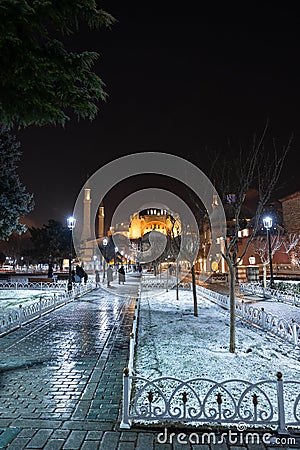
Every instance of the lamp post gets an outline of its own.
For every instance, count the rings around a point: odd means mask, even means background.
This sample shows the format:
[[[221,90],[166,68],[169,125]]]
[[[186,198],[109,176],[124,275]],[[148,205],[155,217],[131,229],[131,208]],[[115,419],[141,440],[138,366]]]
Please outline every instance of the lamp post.
[[[103,238],[102,243],[104,250],[104,257],[103,274],[103,283],[105,280],[106,262],[106,250],[108,242],[108,240],[105,236],[105,238]]]
[[[118,247],[116,246],[114,250],[114,270],[116,267],[116,255],[118,251]]]
[[[272,226],[272,218],[268,216],[264,218],[263,219],[263,224],[267,231],[268,249],[269,256],[270,276],[270,284],[271,290],[274,286],[273,272],[272,261],[271,240],[270,237],[270,229]]]
[[[71,270],[72,258],[72,232],[74,228],[76,223],[76,219],[74,217],[70,216],[67,220],[67,225],[70,231],[70,239],[69,258],[69,270],[68,279],[67,290],[70,291],[72,290],[72,274]]]

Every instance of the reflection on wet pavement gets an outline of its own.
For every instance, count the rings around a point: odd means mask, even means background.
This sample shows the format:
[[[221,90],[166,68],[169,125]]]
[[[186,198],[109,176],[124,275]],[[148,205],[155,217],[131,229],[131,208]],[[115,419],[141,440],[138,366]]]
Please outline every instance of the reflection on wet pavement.
[[[101,290],[97,290],[24,327],[16,332],[1,338],[0,379],[0,418],[11,419],[21,418],[40,419],[108,420],[117,421],[122,385],[122,372],[127,360],[128,343],[135,301],[117,296]]]

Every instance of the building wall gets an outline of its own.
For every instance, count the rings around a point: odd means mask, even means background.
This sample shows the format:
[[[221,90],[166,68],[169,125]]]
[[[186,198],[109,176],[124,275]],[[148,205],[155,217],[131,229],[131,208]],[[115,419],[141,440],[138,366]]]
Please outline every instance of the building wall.
[[[286,197],[280,200],[282,204],[283,220],[284,229],[289,233],[295,233],[300,234],[300,192],[298,191],[293,194]]]

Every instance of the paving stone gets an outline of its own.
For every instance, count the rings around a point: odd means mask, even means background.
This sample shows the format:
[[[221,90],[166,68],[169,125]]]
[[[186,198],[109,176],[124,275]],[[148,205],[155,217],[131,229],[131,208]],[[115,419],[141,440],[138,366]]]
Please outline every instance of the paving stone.
[[[10,426],[12,421],[11,420],[11,419],[4,418],[0,418],[0,428],[6,428]]]
[[[142,434],[138,434],[138,437],[136,446],[136,450],[145,450],[145,449],[149,450],[153,450],[154,448],[154,435],[150,433],[146,433]]]
[[[51,436],[51,439],[62,439],[66,440],[68,437],[71,431],[66,429],[56,429],[58,430],[54,430]]]
[[[247,450],[247,447],[245,446],[234,446],[230,445],[230,450]]]
[[[28,445],[31,448],[43,448],[43,447],[47,442],[48,438],[49,438],[53,431],[52,429],[41,429],[36,432],[36,433],[31,439]]]
[[[136,446],[135,448],[135,443],[133,442],[129,442],[121,441],[123,442],[119,442],[119,444],[117,448],[119,450],[135,450]]]
[[[76,450],[79,449],[86,435],[86,431],[80,431],[74,430],[76,431],[71,431],[71,432],[63,448],[67,450],[76,449]]]
[[[103,437],[100,444],[100,450],[116,450],[118,446],[118,443],[120,435],[118,432],[105,432],[103,435]]]
[[[247,443],[247,446],[248,450],[261,450],[265,449],[265,445],[262,443],[255,444],[249,443]]]
[[[86,436],[86,440],[95,440],[100,442],[100,439],[101,441],[103,435],[103,431],[88,431],[87,435]]]
[[[121,441],[135,441],[137,438],[137,432],[129,431],[124,431],[121,433],[120,440]]]
[[[13,426],[15,426],[21,428],[44,428],[44,429],[48,428],[55,429],[60,427],[62,422],[61,421],[57,421],[49,420],[48,421],[44,420],[40,420],[22,419],[17,419],[13,422]]]
[[[154,445],[154,449],[157,450],[172,450],[173,446],[170,444],[163,444],[155,443]]]
[[[173,444],[173,450],[189,450],[191,449],[190,440],[189,442],[189,438],[187,435],[187,439],[183,438],[184,443],[186,441],[187,443],[185,444],[181,442],[176,439],[175,440]]]
[[[66,428],[70,430],[76,430],[97,431],[106,431],[113,430],[114,428],[114,422],[108,422],[106,421],[100,422],[78,421],[67,421],[63,423],[62,428]]]
[[[44,450],[58,450],[62,449],[63,445],[65,441],[64,439],[49,439],[45,447],[44,446]]]
[[[20,434],[19,432],[18,437],[29,437],[31,438],[37,431],[37,429],[27,428],[23,428],[25,429],[21,429]]]
[[[100,443],[99,441],[91,440],[86,440],[83,444],[81,448],[81,450],[97,450],[99,449]]]
[[[9,450],[19,450],[24,449],[30,440],[30,438],[28,437],[16,437],[9,445]]]
[[[0,448],[5,448],[12,442],[15,437],[19,434],[20,430],[19,428],[15,428],[11,427],[13,428],[8,428],[1,433],[0,438]]]
[[[219,443],[213,444],[212,442],[211,446],[211,450],[228,450],[229,447],[228,447],[226,443],[217,444]]]
[[[192,450],[210,450],[209,446],[205,444],[206,445],[195,444],[197,445],[192,445]]]

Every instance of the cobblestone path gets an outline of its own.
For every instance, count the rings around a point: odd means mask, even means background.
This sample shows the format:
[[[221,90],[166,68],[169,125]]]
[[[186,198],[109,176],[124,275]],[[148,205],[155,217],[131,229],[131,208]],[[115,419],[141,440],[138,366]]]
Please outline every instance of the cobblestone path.
[[[0,448],[7,434],[7,444],[13,440],[14,447],[20,449],[30,441],[30,430],[39,430],[35,438],[36,445],[48,440],[50,429],[61,427],[62,422],[68,427],[68,422],[76,427],[77,422],[95,422],[89,428],[97,428],[112,429],[118,418],[122,387],[122,372],[128,358],[128,344],[135,304],[135,300],[115,295],[99,289],[41,318],[6,336],[1,338],[0,361],[0,429],[8,428],[0,436]],[[66,436],[67,430],[58,430],[52,439],[56,440]],[[17,437],[23,428],[28,428],[27,432],[22,431],[21,437]],[[78,439],[83,435],[81,430]]]

